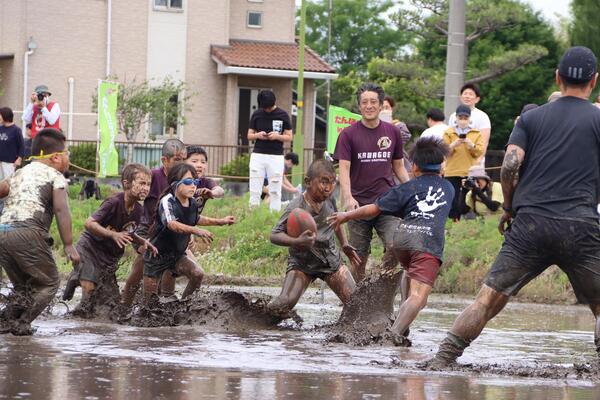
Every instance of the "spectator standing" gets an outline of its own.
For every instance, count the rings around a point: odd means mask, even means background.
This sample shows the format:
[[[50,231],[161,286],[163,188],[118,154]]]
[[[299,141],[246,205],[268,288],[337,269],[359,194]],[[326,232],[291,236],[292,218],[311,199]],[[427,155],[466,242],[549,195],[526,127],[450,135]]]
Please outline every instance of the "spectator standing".
[[[480,88],[475,84],[467,83],[461,88],[460,95],[461,103],[467,105],[471,110],[471,118],[470,127],[480,132],[482,139],[482,152],[477,161],[481,166],[485,167],[485,156],[489,143],[491,132],[491,123],[487,114],[476,107],[481,99],[481,95]],[[456,125],[456,115],[454,112],[449,118],[449,126],[452,127]]]
[[[295,187],[290,181],[288,177],[292,172],[293,166],[299,165],[299,158],[297,154],[293,152],[288,152],[284,157],[284,170],[282,190],[282,200],[287,201],[291,200],[297,194],[301,193],[301,186]]]
[[[402,183],[409,181],[409,177],[403,162],[403,143],[400,129],[392,124],[380,120],[380,113],[383,106],[385,94],[382,88],[372,83],[365,83],[357,90],[357,102],[363,119],[343,129],[337,141],[334,156],[339,162],[339,176],[344,209],[349,211],[365,205],[371,204],[395,185],[394,176]],[[355,220],[348,223],[350,245],[356,249],[361,261],[360,265],[353,268],[353,275],[357,283],[364,278],[369,252],[374,229],[387,247],[391,242],[393,233],[398,224],[397,217],[382,214],[372,218]]]
[[[60,118],[61,112],[59,104],[50,100],[51,93],[46,85],[40,85],[36,87],[31,95],[31,101],[24,111],[23,120],[25,124],[31,124],[31,129],[30,138],[34,139],[40,129],[49,128],[60,130]]]
[[[455,221],[460,220],[461,213],[464,203],[464,196],[465,192],[461,191],[463,179],[467,178],[469,168],[477,163],[479,158],[483,152],[483,139],[481,133],[477,130],[470,127],[471,123],[471,109],[466,105],[459,105],[456,110],[455,125],[450,127],[444,134],[444,141],[450,146],[450,155],[447,160],[445,172],[445,177],[453,186],[455,194],[449,217]]]
[[[21,129],[13,122],[14,115],[12,109],[3,106],[0,110],[0,181],[9,178],[14,172],[16,168],[20,167],[23,159],[24,151],[24,142]]]
[[[258,108],[251,116],[250,125],[247,136],[249,141],[254,139],[255,143],[250,159],[249,168],[249,190],[250,194],[249,207],[260,206],[262,188],[265,177],[268,181],[268,189],[270,200],[270,210],[279,212],[281,208],[281,196],[284,166],[283,143],[292,141],[292,129],[291,120],[287,112],[277,107],[275,94],[269,90],[261,90],[257,96]]]
[[[403,143],[403,157],[404,163],[406,170],[410,173],[412,169],[411,161],[407,149],[406,151],[406,146],[410,140],[411,140],[412,136],[406,124],[398,119],[393,119],[393,109],[395,105],[395,102],[392,97],[385,95],[382,110],[380,113],[380,118],[382,121],[389,122],[398,127],[400,130]]]
[[[426,115],[428,128],[421,133],[421,138],[433,137],[443,141],[444,133],[449,127],[449,126],[445,124],[445,117],[443,111],[437,108],[432,108],[428,110]]]
[[[468,177],[463,186],[463,191],[467,191],[465,199],[465,208],[462,213],[472,212],[477,216],[485,216],[497,213],[502,211],[501,206],[503,202],[503,196],[501,184],[498,182],[492,182],[490,178],[486,173],[484,168],[479,165],[475,165],[470,168],[468,172]]]

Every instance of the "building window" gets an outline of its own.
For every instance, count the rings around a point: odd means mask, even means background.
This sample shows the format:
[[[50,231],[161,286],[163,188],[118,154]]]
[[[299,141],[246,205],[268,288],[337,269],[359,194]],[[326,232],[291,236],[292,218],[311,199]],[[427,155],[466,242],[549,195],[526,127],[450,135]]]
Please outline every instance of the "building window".
[[[183,0],[153,0],[154,4],[154,8],[158,10],[166,10],[181,11],[183,8]]]
[[[248,27],[257,28],[261,28],[262,26],[262,12],[250,11],[249,11],[247,15],[247,25]]]
[[[178,94],[173,94],[165,104],[163,111],[161,116],[160,111],[155,115],[150,117],[150,137],[153,141],[158,137],[167,137],[176,136],[177,133],[179,98]]]

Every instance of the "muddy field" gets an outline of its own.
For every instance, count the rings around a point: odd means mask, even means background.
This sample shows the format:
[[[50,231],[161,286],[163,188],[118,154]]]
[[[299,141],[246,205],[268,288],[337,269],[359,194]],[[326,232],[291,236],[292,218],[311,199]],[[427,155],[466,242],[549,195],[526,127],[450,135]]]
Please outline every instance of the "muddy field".
[[[265,399],[272,398],[315,399],[319,398],[348,399],[398,398],[403,399],[492,399],[503,398],[526,399],[600,399],[600,380],[595,372],[592,331],[593,319],[586,307],[512,304],[484,332],[480,339],[466,351],[459,368],[450,371],[434,372],[425,370],[419,365],[431,357],[451,323],[468,299],[434,296],[414,325],[411,334],[413,346],[409,348],[396,348],[382,342],[365,346],[330,342],[330,335],[341,312],[337,299],[327,290],[324,305],[315,289],[310,289],[296,309],[303,322],[289,320],[275,326],[276,321],[261,318],[243,319],[244,313],[225,311],[227,304],[244,305],[246,312],[256,316],[269,295],[277,294],[277,289],[231,288],[214,288],[209,291],[204,289],[200,299],[205,303],[192,311],[203,318],[176,320],[182,326],[162,327],[142,327],[134,321],[124,325],[103,321],[86,321],[62,316],[66,309],[63,305],[56,305],[51,314],[37,321],[38,333],[32,337],[0,336],[0,398],[160,398]],[[189,310],[194,308],[192,303],[175,306]]]

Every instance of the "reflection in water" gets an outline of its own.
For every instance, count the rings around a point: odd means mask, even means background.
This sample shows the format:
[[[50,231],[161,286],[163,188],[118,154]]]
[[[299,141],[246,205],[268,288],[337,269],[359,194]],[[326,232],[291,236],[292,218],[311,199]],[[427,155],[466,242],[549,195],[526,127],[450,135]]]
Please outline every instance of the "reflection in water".
[[[553,399],[600,399],[600,388],[589,382],[570,382],[513,378],[438,374],[407,369],[401,370],[389,367],[392,356],[411,362],[429,357],[462,305],[435,297],[427,312],[420,317],[414,329],[414,348],[400,349],[381,347],[355,348],[323,343],[320,333],[308,330],[275,330],[240,334],[205,332],[193,327],[147,329],[55,318],[38,321],[39,333],[33,337],[0,336],[0,398],[68,399],[91,398],[128,400],[158,398],[181,399],[402,399],[410,400],[452,399],[517,399],[530,400]],[[547,360],[572,361],[574,355],[593,353],[590,343],[592,321],[583,307],[549,307],[518,304],[510,307],[507,311],[470,351],[468,362],[486,363],[497,360],[528,361]],[[299,310],[309,326],[333,320],[339,311],[332,299],[323,312],[321,305],[303,304]],[[551,311],[555,318],[542,318]],[[536,326],[535,319],[545,322]]]

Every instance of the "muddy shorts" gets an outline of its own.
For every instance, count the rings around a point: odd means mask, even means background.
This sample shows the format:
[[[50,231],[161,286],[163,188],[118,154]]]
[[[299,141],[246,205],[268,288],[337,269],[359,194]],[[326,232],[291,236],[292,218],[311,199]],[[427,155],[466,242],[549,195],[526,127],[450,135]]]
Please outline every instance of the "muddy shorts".
[[[494,263],[484,280],[485,285],[508,296],[516,295],[520,289],[552,265],[556,265],[566,273],[578,300],[583,303],[600,304],[600,226],[596,223],[551,218],[530,214],[518,214],[510,228],[505,234],[505,241]]]
[[[428,253],[415,250],[395,250],[394,253],[396,257],[403,267],[409,278],[433,287],[439,271],[441,264],[440,260],[436,257]]]
[[[161,277],[164,271],[169,270],[176,276],[177,276],[176,266],[179,260],[186,256],[186,254],[177,254],[169,253],[159,254],[154,258],[149,251],[144,254],[144,276],[147,276],[156,278]]]
[[[386,247],[392,242],[394,233],[400,221],[399,218],[389,215],[381,214],[373,218],[360,220],[353,220],[348,222],[348,226],[349,236],[348,240],[351,245],[356,248],[359,256],[364,257],[370,254],[371,250],[371,243],[373,236],[373,228],[375,230]]]
[[[139,236],[144,239],[148,239],[149,237],[150,230],[150,226],[144,223],[140,223],[135,231],[135,233]],[[134,249],[138,252],[139,252],[139,248],[143,246],[142,245],[138,243],[132,242],[131,244]]]
[[[326,277],[338,271],[340,267],[340,265],[334,268],[325,265],[320,268],[311,269],[302,267],[302,266],[291,264],[287,267],[286,273],[295,270],[302,272],[311,278],[312,282],[317,279],[325,280]]]

